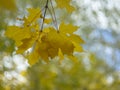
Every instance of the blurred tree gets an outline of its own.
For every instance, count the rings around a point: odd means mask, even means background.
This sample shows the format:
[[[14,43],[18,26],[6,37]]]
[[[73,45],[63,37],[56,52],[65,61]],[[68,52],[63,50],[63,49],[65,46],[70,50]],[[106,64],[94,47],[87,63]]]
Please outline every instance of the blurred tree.
[[[76,63],[72,61],[67,59],[63,61],[64,62],[60,65],[56,62],[52,62],[46,65],[41,62],[40,62],[32,67],[28,68],[27,72],[23,72],[24,74],[22,75],[26,76],[27,80],[26,86],[25,87],[21,87],[21,89],[30,90],[119,90],[120,86],[119,87],[120,82],[120,78],[119,80],[118,77],[119,74],[114,71],[115,70],[111,68],[102,60],[100,60],[93,55],[88,58],[92,57],[91,58],[91,61],[90,61],[88,66],[85,65],[84,60],[85,59],[80,59],[80,61]],[[80,57],[79,55],[78,57]]]
[[[8,53],[14,56],[14,51],[16,47],[14,45],[14,41],[4,36],[5,31],[8,25],[15,24],[19,24],[21,23],[15,21],[17,13],[22,14],[18,17],[23,17],[27,14],[26,9],[27,8],[38,7],[42,8],[45,4],[46,0],[9,0],[9,2],[6,0],[1,0],[0,5],[0,14],[1,12],[0,19],[0,90],[119,90],[120,86],[120,79],[119,74],[120,64],[120,35],[119,37],[120,29],[119,31],[120,25],[119,21],[120,15],[119,0],[95,0],[97,1],[91,0],[72,0],[71,4],[75,6],[76,10],[72,13],[68,13],[66,9],[62,9],[56,8],[55,10],[56,16],[58,23],[59,23],[64,20],[67,24],[69,22],[73,24],[77,25],[81,27],[80,30],[78,30],[77,34],[82,36],[86,42],[83,46],[87,53],[95,53],[90,57],[86,58],[87,54],[83,55],[82,54],[83,58],[79,55],[76,56],[81,60],[77,63],[70,61],[72,60],[65,59],[60,66],[57,62],[52,62],[48,64],[47,65],[42,62],[40,62],[36,64],[32,67],[28,67],[28,70],[21,73],[18,69],[18,64],[14,63],[13,59],[9,60],[8,64],[5,63],[5,59],[2,59],[6,56],[8,56]],[[12,79],[6,78],[7,77],[5,72],[9,72],[7,75],[12,77],[13,75]],[[22,78],[20,77],[24,77],[23,82],[21,82],[16,78]],[[10,65],[9,64],[14,67],[11,68],[6,66]],[[12,76],[11,72],[15,72]],[[56,3],[53,4],[56,6]]]

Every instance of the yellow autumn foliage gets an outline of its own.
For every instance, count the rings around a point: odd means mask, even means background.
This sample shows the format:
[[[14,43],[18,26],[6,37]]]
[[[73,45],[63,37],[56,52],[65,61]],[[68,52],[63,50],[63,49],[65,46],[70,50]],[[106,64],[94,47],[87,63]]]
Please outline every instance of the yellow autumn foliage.
[[[28,60],[29,64],[32,65],[38,62],[40,58],[41,59],[42,59],[46,62],[48,62],[50,58],[52,59],[58,56],[60,60],[64,59],[64,55],[66,55],[71,58],[74,59],[73,53],[76,51],[78,52],[82,52],[83,50],[80,44],[83,43],[85,42],[77,35],[73,33],[80,27],[74,26],[71,24],[69,24],[61,23],[59,27],[59,31],[52,27],[47,27],[42,29],[44,30],[40,31],[41,26],[40,26],[39,22],[36,21],[39,19],[43,19],[42,14],[39,8],[35,9],[33,8],[29,8],[31,9],[27,9],[29,14],[27,15],[29,16],[25,17],[22,19],[24,23],[23,24],[22,26],[8,26],[6,33],[5,32],[6,36],[7,36],[15,41],[15,43],[18,48],[16,52],[16,53],[21,54],[25,53],[27,51],[27,52],[25,55]],[[48,21],[51,19],[46,19],[46,22],[42,22],[47,24],[47,20]],[[31,49],[29,52],[28,49],[32,48]]]
[[[0,0],[0,9],[3,8],[1,9],[5,9],[13,11],[16,9],[15,0],[8,0],[10,1],[6,0]]]
[[[70,5],[71,0],[55,0],[57,4],[57,7],[62,8],[66,8],[66,10],[70,13],[76,9],[74,7]]]

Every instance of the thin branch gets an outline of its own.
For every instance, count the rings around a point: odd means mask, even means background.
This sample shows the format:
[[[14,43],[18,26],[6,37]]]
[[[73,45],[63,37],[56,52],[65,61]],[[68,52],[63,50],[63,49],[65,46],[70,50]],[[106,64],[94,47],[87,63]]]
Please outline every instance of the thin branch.
[[[43,16],[43,20],[40,31],[42,32],[45,19],[47,10],[48,8],[48,1],[50,0],[47,0],[45,7],[45,11]]]
[[[54,25],[56,26],[54,16],[53,16],[51,11],[48,7],[48,10],[50,14]]]
[[[50,0],[51,6],[53,10],[53,16],[55,19],[55,25],[58,32],[59,32],[58,24],[57,23],[57,19],[55,13],[55,12],[52,1]]]

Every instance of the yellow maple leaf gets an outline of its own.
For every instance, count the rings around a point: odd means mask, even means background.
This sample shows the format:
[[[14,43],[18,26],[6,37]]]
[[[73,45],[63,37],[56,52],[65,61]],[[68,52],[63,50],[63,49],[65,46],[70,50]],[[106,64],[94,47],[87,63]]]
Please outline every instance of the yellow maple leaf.
[[[29,14],[26,19],[26,17],[24,17],[24,26],[30,26],[30,24],[35,23],[37,19],[38,20],[40,17],[41,19],[41,10],[38,8],[28,8],[27,10]]]
[[[31,36],[30,28],[28,27],[23,28],[16,26],[9,26],[8,25],[7,30],[5,34],[5,35],[14,40],[15,40],[16,46],[20,46],[22,44],[22,40],[26,38],[30,38]]]
[[[36,20],[40,18],[41,14],[41,10],[38,8],[28,8],[27,10],[29,14],[27,18],[27,19],[31,24],[31,22],[35,22]]]
[[[23,43],[19,46],[18,47],[18,51],[17,49],[16,53],[23,53],[27,50],[32,47],[35,42],[35,38],[30,37],[30,38],[23,39],[21,42]]]
[[[61,34],[63,33],[57,33],[57,31],[55,29],[51,28],[50,27],[50,32],[48,34],[48,40],[52,42],[49,42],[51,46],[56,48],[59,49],[60,48],[64,55],[65,54],[72,54],[73,53],[73,49],[74,47],[71,41],[63,35]]]
[[[66,8],[69,13],[70,11],[70,13],[76,9],[74,7],[70,5],[70,1],[72,0],[55,0],[57,4],[57,7],[60,8]]]
[[[69,38],[73,44],[75,46],[74,51],[79,52],[83,52],[84,51],[81,45],[79,45],[84,43],[84,41],[80,38],[81,37],[75,34],[71,34],[70,33]]]
[[[79,36],[75,34],[70,34],[69,36],[70,40],[76,42],[78,44],[84,43],[83,39]]]
[[[37,50],[36,48],[34,52],[34,49],[33,52],[31,52],[28,56],[30,60],[29,62],[31,62],[31,61],[30,57],[31,58],[33,59],[34,57],[37,58],[37,56],[35,56],[35,52],[39,57],[40,58],[41,58],[47,62],[49,61],[49,58],[53,58],[57,56],[60,56],[61,61],[63,57],[63,55],[72,55],[73,53],[74,47],[72,42],[68,39],[59,33],[57,33],[57,31],[53,28],[48,28],[44,30],[42,31],[44,32],[41,32],[39,37],[37,41],[36,40],[37,45],[36,43]],[[35,62],[33,60],[33,62],[31,64]],[[36,60],[35,61],[36,63]]]
[[[30,65],[34,65],[35,64],[39,61],[40,57],[38,50],[38,45],[37,44],[39,43],[34,43],[35,47],[34,45],[34,50],[31,51],[33,52],[28,53],[26,57],[27,59],[28,57],[28,62]]]
[[[28,59],[29,64],[32,65],[36,63],[37,63],[40,58],[47,62],[48,62],[50,57],[51,59],[55,58],[58,55],[60,60],[64,59],[64,55],[66,55],[70,58],[75,59],[73,60],[77,59],[73,56],[74,51],[81,52],[83,51],[82,46],[81,48],[80,44],[85,42],[77,35],[73,33],[80,27],[74,26],[71,24],[69,24],[61,23],[59,27],[59,32],[52,27],[44,28],[43,29],[41,33],[40,29],[39,22],[35,22],[40,18],[41,13],[39,9],[28,9],[29,13],[28,17],[24,18],[24,23],[22,27],[18,26],[8,26],[8,28],[5,34],[10,38],[14,40],[18,49],[16,52],[20,54],[24,53],[24,52],[30,48],[32,49],[26,56]],[[27,24],[30,24],[28,27]]]
[[[81,45],[73,41],[72,42],[74,46],[75,46],[74,51],[79,52],[83,52],[83,50],[82,46],[79,46]]]
[[[69,24],[61,23],[59,29],[60,32],[65,34],[69,33],[67,34],[71,34],[76,31],[78,31],[76,30],[80,27],[74,26],[71,24]]]
[[[78,52],[82,52],[83,50],[83,48],[79,45],[82,44],[85,42],[80,38],[81,37],[73,33],[80,27],[74,26],[71,24],[66,24],[62,23],[59,28],[60,32],[61,33],[67,37],[73,44],[74,46],[74,50]]]

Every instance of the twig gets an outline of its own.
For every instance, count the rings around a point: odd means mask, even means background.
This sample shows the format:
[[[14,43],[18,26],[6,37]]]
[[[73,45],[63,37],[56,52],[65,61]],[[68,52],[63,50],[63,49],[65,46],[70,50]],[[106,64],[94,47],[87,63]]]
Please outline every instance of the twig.
[[[51,6],[53,10],[53,16],[55,19],[55,25],[58,32],[59,32],[59,30],[56,17],[55,12],[52,1],[50,0]]]
[[[45,11],[43,16],[43,20],[40,31],[42,32],[45,19],[46,14],[48,7],[48,1],[50,0],[47,0],[45,7]]]

